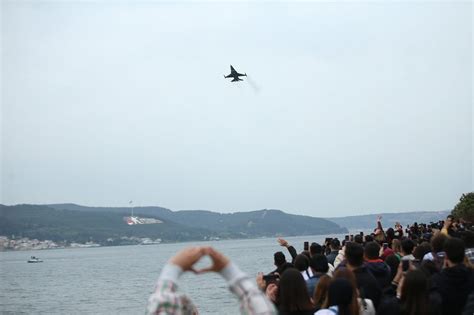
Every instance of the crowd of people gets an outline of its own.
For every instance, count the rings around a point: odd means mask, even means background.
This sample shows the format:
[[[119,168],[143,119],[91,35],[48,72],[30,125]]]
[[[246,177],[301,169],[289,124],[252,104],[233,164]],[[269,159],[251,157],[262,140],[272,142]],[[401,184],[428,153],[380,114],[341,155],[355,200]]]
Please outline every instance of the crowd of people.
[[[446,220],[428,224],[414,224],[404,229],[399,223],[385,230],[382,225],[381,217],[378,217],[376,227],[371,235],[346,235],[345,239],[326,238],[325,244],[306,243],[300,253],[284,239],[278,239],[278,243],[286,249],[292,258],[288,260],[282,250],[274,253],[274,270],[267,274],[259,273],[254,281],[225,256],[211,247],[194,247],[183,250],[174,256],[162,270],[155,290],[149,299],[147,309],[148,314],[198,314],[197,308],[185,294],[177,292],[177,280],[184,271],[202,273],[211,271],[220,273],[227,281],[231,290],[239,299],[242,314],[319,315],[373,315],[377,314],[400,315],[474,315],[474,230],[472,224],[457,221],[449,215]],[[210,256],[213,266],[200,270],[195,270],[193,265],[204,256]]]

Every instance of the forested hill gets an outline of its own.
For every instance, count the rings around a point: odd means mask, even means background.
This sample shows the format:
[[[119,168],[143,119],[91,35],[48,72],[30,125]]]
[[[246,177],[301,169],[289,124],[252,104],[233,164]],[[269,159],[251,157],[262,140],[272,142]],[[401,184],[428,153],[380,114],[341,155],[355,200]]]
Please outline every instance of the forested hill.
[[[257,236],[294,235],[311,235],[337,233],[345,233],[347,230],[332,222],[325,219],[298,215],[289,214],[279,210],[261,210],[246,212],[238,212],[226,214],[202,210],[190,210],[172,211],[168,209],[160,207],[134,207],[134,214],[140,216],[149,216],[158,218],[164,221],[169,221],[195,228],[202,228],[221,233],[237,233],[241,235]],[[48,206],[57,209],[94,212],[107,212],[123,213],[130,215],[131,211],[131,207],[86,207],[73,204],[57,204]]]
[[[115,239],[125,236],[160,238],[164,241],[178,241],[201,240],[212,238],[239,238],[305,235],[343,233],[347,230],[328,220],[306,216],[293,215],[277,210],[264,210],[223,214],[207,211],[192,210],[188,211],[173,211],[159,207],[134,207],[134,215],[142,217],[150,217],[160,219],[164,223],[158,224],[127,226],[122,217],[131,215],[131,208],[123,207],[85,207],[73,204],[56,204],[54,205],[24,205],[8,206],[0,205],[0,234],[8,236],[13,235],[39,239],[64,240],[78,242],[91,240],[102,243],[111,238]]]

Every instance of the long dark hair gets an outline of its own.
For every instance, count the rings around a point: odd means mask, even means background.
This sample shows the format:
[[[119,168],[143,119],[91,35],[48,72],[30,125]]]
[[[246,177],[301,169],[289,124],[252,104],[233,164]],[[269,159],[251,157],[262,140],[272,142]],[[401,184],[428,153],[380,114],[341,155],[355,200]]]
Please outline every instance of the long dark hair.
[[[334,277],[334,279],[343,278],[349,281],[352,287],[352,299],[349,305],[349,307],[351,315],[359,315],[360,309],[358,299],[358,290],[357,285],[356,278],[353,272],[350,270],[346,268],[340,268],[339,270],[335,272]]]
[[[419,270],[408,271],[405,276],[401,293],[401,310],[400,314],[405,315],[424,315],[429,313],[429,283],[427,275],[423,271]]]
[[[328,307],[334,306],[338,306],[338,315],[352,315],[351,313],[350,306],[352,301],[353,295],[353,290],[352,285],[350,281],[344,278],[337,278],[332,281],[329,286],[328,293]]]
[[[319,279],[319,280],[316,286],[313,297],[313,302],[315,306],[315,309],[319,310],[319,309],[327,307],[327,294],[330,282],[333,280],[327,275],[322,275]]]
[[[289,268],[284,271],[280,278],[279,287],[279,304],[280,312],[288,312],[310,310],[314,308],[309,298],[305,280],[301,274],[297,269],[293,268]]]

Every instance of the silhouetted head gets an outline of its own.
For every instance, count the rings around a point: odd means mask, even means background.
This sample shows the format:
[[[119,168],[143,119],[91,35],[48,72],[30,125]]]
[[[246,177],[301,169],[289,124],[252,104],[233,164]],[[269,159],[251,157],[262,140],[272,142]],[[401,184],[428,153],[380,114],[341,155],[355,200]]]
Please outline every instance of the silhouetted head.
[[[358,234],[354,236],[354,242],[361,244],[363,244],[363,239],[362,235]]]
[[[412,254],[415,244],[412,240],[408,239],[406,239],[401,242],[401,246],[402,250],[405,255],[409,255]]]
[[[345,256],[349,265],[355,268],[356,268],[362,265],[363,263],[363,258],[364,250],[363,248],[360,244],[356,243],[350,242],[346,244],[345,251]]]
[[[371,235],[365,235],[365,242],[370,242],[374,240],[373,236]]]
[[[395,238],[395,233],[394,229],[390,227],[390,229],[389,227],[386,231],[386,234],[387,238],[391,239]]]
[[[308,269],[309,265],[309,260],[307,256],[303,254],[300,254],[295,257],[294,264],[295,268],[299,270],[300,271],[304,271]]]
[[[316,254],[322,254],[322,246],[320,244],[313,242],[310,246],[310,248],[309,248],[311,256],[315,255]]]
[[[316,272],[326,273],[329,269],[328,262],[326,256],[322,254],[316,254],[311,257],[310,262],[309,264],[312,269]]]
[[[445,234],[441,233],[436,234],[431,240],[430,245],[431,243],[431,249],[434,253],[438,253],[443,251],[444,244],[448,238]]]
[[[286,258],[284,254],[280,251],[275,253],[274,254],[274,264],[278,267],[286,263]]]
[[[376,259],[379,258],[380,246],[377,242],[369,242],[367,243],[366,244],[364,250],[365,257],[370,260]]]
[[[330,246],[331,250],[339,250],[340,248],[340,241],[336,238],[335,238],[331,240]]]
[[[430,243],[426,242],[423,242],[419,245],[417,246],[413,252],[413,256],[417,259],[421,261],[425,255],[431,251],[431,247]]]
[[[390,268],[391,274],[391,280],[393,280],[397,272],[400,261],[398,257],[393,254],[386,257],[385,262]]]
[[[447,259],[453,263],[454,264],[458,264],[463,262],[465,255],[465,247],[464,243],[461,239],[453,237],[448,239],[447,239],[444,245],[444,250],[446,254]]]

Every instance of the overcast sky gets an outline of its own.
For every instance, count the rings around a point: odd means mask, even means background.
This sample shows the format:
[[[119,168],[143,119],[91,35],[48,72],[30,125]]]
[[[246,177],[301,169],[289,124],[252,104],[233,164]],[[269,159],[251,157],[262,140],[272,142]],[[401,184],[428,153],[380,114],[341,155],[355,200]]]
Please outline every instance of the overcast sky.
[[[175,210],[196,209],[229,212],[274,208],[292,213],[326,217],[383,212],[451,209],[463,192],[473,191],[472,28],[472,2],[400,2],[252,3],[96,1],[2,1],[2,87],[1,204],[69,202],[97,206],[126,206],[131,199],[136,206],[157,205]],[[231,65],[250,76],[237,84],[223,77]]]

